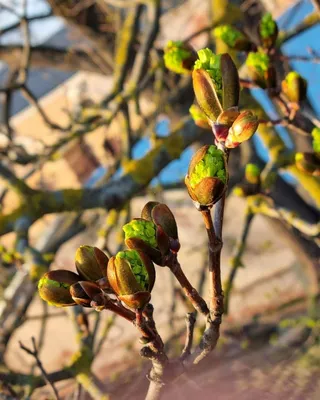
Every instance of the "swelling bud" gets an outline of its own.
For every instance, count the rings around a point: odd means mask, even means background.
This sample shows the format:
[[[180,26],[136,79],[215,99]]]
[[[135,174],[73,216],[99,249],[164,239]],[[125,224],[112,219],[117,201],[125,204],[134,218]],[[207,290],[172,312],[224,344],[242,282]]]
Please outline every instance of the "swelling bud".
[[[76,304],[72,297],[70,293],[70,289],[71,285],[79,281],[81,277],[71,271],[65,270],[57,270],[55,271],[51,271],[45,274],[39,281],[38,286],[38,290],[40,297],[50,305],[58,307],[62,307],[71,306]]]
[[[261,44],[264,48],[269,49],[273,47],[274,46],[278,36],[278,28],[277,24],[273,19],[271,13],[266,13],[262,18],[258,26],[258,34],[260,41]]]
[[[185,179],[185,182],[190,196],[198,208],[205,207],[210,207],[220,199],[226,190],[227,178],[226,163],[224,153],[212,144],[211,146],[204,146],[196,152],[191,161],[189,166],[188,173]]]
[[[164,50],[164,61],[166,68],[178,74],[191,74],[194,64],[197,59],[197,54],[190,45],[181,41],[169,41],[166,46]]]
[[[250,41],[246,36],[246,35],[239,30],[230,25],[226,24],[227,25],[221,25],[215,28],[213,32],[215,37],[221,39],[229,48],[234,49],[240,51],[248,51],[251,49],[252,45]]]
[[[114,257],[111,258],[108,265],[108,279],[111,286],[119,299],[127,305],[128,307],[136,309],[142,309],[150,301],[152,288],[153,288],[155,280],[155,271],[154,266],[150,259],[143,252],[136,250],[129,250],[120,252]]]
[[[243,142],[250,139],[256,131],[258,127],[259,123],[258,119],[251,111],[247,110],[242,112],[235,120],[230,129],[226,140],[225,145],[228,148],[234,148]]]
[[[106,277],[106,271],[109,259],[99,248],[86,245],[83,245],[78,248],[75,255],[75,262],[77,271],[83,280],[94,281],[99,280]]]
[[[90,307],[94,306],[94,308],[100,307],[103,308],[104,306],[104,298],[103,294],[101,290],[97,284],[93,282],[83,281],[79,281],[71,286],[70,293],[75,303],[84,307]]]
[[[307,88],[307,84],[306,80],[302,78],[300,74],[294,71],[291,71],[293,72],[288,73],[285,79],[281,82],[282,91],[287,97],[291,102],[293,102],[297,103],[304,100],[306,97]]]

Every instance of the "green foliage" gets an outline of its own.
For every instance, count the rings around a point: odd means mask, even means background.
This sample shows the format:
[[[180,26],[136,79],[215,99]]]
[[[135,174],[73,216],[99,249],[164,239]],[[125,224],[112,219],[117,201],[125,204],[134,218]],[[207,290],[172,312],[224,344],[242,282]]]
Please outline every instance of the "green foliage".
[[[258,181],[261,173],[261,170],[256,164],[248,163],[245,169],[245,176],[247,181],[254,184],[259,182]]]
[[[221,25],[217,27],[214,29],[214,33],[215,37],[220,38],[226,44],[230,47],[233,48],[235,45],[238,39],[243,39],[245,38],[243,34],[238,30],[230,25],[225,24],[227,25]]]
[[[187,48],[182,41],[169,41],[166,46],[164,50],[165,52],[164,57],[164,61],[166,68],[176,73],[181,74],[190,73],[189,69],[185,68],[184,61],[188,60],[192,55],[192,51]]]
[[[131,267],[131,269],[134,274],[137,281],[141,286],[143,290],[147,290],[148,288],[149,280],[148,273],[137,251],[135,250],[128,250],[126,251],[122,251],[117,253],[116,258],[119,259],[124,259],[128,261]]]
[[[224,153],[213,145],[211,145],[208,149],[206,154],[202,160],[197,163],[190,177],[190,182],[192,189],[203,179],[209,177],[217,177],[224,183],[226,183],[226,173],[224,159]]]
[[[294,71],[292,71],[287,74],[285,79],[286,81],[289,85],[293,83],[292,82],[296,80],[297,79],[301,78],[301,76],[298,72]]]
[[[245,171],[246,174],[249,174],[255,177],[258,177],[260,175],[261,171],[259,167],[255,164],[250,163],[248,164],[247,165]]]
[[[276,30],[276,23],[273,19],[271,13],[267,13],[261,18],[259,29],[260,27],[260,33],[262,38],[267,38],[274,34]]]
[[[123,226],[123,230],[125,234],[125,239],[135,238],[139,238],[153,247],[157,247],[156,236],[156,228],[153,222],[141,219],[137,219],[130,222]]]
[[[213,82],[217,94],[220,99],[222,92],[222,78],[220,66],[221,55],[215,55],[210,49],[206,48],[198,51],[198,55],[199,59],[194,63],[194,69],[204,69],[210,76]]]
[[[63,282],[58,282],[54,280],[50,279],[49,279],[45,276],[44,276],[39,280],[38,287],[39,289],[46,285],[48,286],[57,287],[57,288],[61,287],[67,289],[69,289],[70,286],[71,285]]]
[[[57,301],[52,300],[52,301],[49,300],[47,296],[46,289],[51,289],[55,288],[69,291],[69,289],[71,285],[64,282],[59,282],[48,278],[46,274],[39,280],[38,284],[38,288],[40,297],[50,305],[55,306],[59,306],[63,305],[59,303],[59,299],[57,297]],[[64,297],[61,298],[64,300]]]
[[[258,74],[263,75],[266,73],[269,67],[270,59],[268,55],[262,52],[250,52],[246,60],[246,64],[247,66],[252,68],[257,71]]]

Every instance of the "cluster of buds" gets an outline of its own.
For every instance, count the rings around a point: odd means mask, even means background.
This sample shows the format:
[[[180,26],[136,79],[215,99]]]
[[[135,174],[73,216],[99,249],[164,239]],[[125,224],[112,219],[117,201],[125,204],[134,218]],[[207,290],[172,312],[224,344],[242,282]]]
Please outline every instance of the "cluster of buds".
[[[178,252],[180,247],[176,222],[172,213],[166,205],[156,202],[148,202],[141,212],[141,218],[135,219],[123,227],[125,234],[125,243],[129,249],[118,253],[109,259],[102,251],[95,247],[87,246],[80,246],[76,252],[75,263],[77,273],[66,270],[51,271],[45,274],[38,283],[40,297],[51,305],[62,307],[77,305],[94,308],[98,311],[107,308],[114,310],[121,302],[130,308],[137,309],[143,309],[150,299],[155,280],[155,270],[153,262],[159,265],[166,265],[170,258]],[[111,296],[116,297],[114,301]]]
[[[227,186],[227,174],[226,161],[224,152],[213,145],[210,146],[206,145],[201,148],[196,152],[191,161],[189,167],[185,180],[189,195],[199,210],[204,208],[211,207],[221,198],[225,191]]]
[[[131,308],[142,308],[150,299],[155,277],[155,272],[154,267],[150,259],[142,253],[132,250],[120,252],[109,260],[107,256],[98,248],[89,246],[80,246],[76,252],[75,263],[78,274],[67,270],[57,270],[46,273],[40,280],[38,284],[38,288],[41,298],[50,304],[60,307],[79,305],[86,307],[92,307],[99,311],[107,307],[111,300],[108,294],[114,294],[121,301]]]
[[[271,14],[270,13],[266,13],[262,18],[258,26],[258,36],[262,47],[267,48],[265,49],[270,49],[275,45],[278,35],[278,28],[277,24],[273,19]]]
[[[291,72],[287,74],[285,78],[282,82],[281,85],[282,91],[291,102],[298,103],[306,98],[307,86],[307,81],[303,78],[302,78],[300,74],[295,71],[291,71]]]
[[[245,172],[245,178],[243,182],[239,184],[234,188],[233,193],[237,196],[241,197],[245,197],[253,195],[260,193],[261,185],[261,181],[260,177],[261,173],[261,170],[258,165],[251,163],[250,163],[246,165]]]
[[[240,113],[238,110],[239,94],[240,90],[239,78],[237,69],[231,58],[228,54],[216,55],[209,49],[203,49],[198,52],[199,59],[195,64],[195,68],[192,75],[193,79],[193,86],[197,102],[212,128],[217,144],[227,148],[234,148],[244,141],[250,139],[255,132],[258,126],[258,118],[250,111],[244,111]]]
[[[197,59],[197,54],[190,45],[181,41],[169,41],[166,46],[164,50],[164,61],[166,68],[178,74],[189,74],[192,72],[194,64]]]
[[[111,292],[111,288],[107,278],[107,267],[109,259],[102,251],[95,247],[87,246],[80,246],[76,253],[75,261],[77,273],[62,269],[48,272],[39,280],[38,286],[38,290],[41,298],[50,304],[59,307],[71,306],[78,304],[87,307],[104,307],[105,303],[104,291]]]
[[[240,51],[250,51],[254,45],[252,43],[244,33],[230,25],[226,24],[227,25],[221,25],[215,28],[213,32],[215,37],[221,39],[229,48]]]
[[[149,202],[144,207],[141,214],[141,218],[134,219],[124,226],[123,228],[125,235],[125,242],[128,248],[140,251],[147,255],[150,259],[158,265],[163,266],[167,265],[171,256],[179,251],[180,247],[177,225],[174,216],[168,207],[164,204],[156,202]]]

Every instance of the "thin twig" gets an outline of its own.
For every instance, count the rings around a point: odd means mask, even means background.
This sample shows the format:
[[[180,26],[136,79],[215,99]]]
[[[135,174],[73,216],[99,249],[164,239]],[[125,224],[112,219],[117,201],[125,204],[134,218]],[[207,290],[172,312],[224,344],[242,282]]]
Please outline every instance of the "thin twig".
[[[199,294],[195,288],[193,287],[184,273],[178,260],[175,256],[172,263],[169,267],[172,273],[173,273],[180,284],[185,294],[192,304],[196,310],[206,317],[208,316],[209,310],[205,301]]]
[[[138,84],[143,76],[145,67],[148,61],[149,53],[157,36],[159,29],[160,25],[159,24],[161,8],[161,0],[154,0],[147,4],[148,26],[144,39],[136,56],[131,75],[130,79],[128,83],[129,88],[134,89]]]
[[[45,370],[39,358],[38,351],[36,344],[35,338],[33,337],[31,338],[32,342],[33,350],[29,348],[22,344],[22,342],[19,342],[20,348],[26,352],[28,354],[34,357],[36,361],[37,365],[41,371],[42,374],[47,383],[50,385],[54,393],[56,400],[60,400],[62,398],[60,398],[57,390],[53,382],[53,381],[50,380],[49,376]]]
[[[234,281],[238,270],[242,265],[241,258],[245,249],[246,245],[247,239],[254,216],[249,209],[245,214],[245,219],[241,236],[239,242],[238,242],[233,256],[231,262],[232,267],[226,283],[224,293],[225,296],[224,311],[228,315],[229,308],[231,289],[232,291]]]
[[[95,348],[94,353],[95,358],[100,352],[103,346],[103,345],[108,338],[110,332],[116,321],[117,315],[115,314],[111,314],[113,315],[109,318],[107,320],[103,329],[101,333],[101,337]]]
[[[31,104],[36,108],[43,120],[45,124],[49,126],[50,128],[55,130],[59,130],[63,132],[70,130],[71,126],[62,127],[62,126],[55,123],[51,121],[47,115],[37,99],[30,89],[24,84],[21,87],[21,91],[24,96],[29,102]]]

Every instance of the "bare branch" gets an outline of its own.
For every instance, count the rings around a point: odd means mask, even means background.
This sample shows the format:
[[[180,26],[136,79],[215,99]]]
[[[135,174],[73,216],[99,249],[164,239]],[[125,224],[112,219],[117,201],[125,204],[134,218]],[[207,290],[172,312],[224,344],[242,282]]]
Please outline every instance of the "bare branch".
[[[234,281],[238,270],[242,265],[241,258],[244,252],[246,246],[246,242],[254,216],[249,209],[245,213],[245,218],[242,230],[241,236],[237,244],[235,249],[234,254],[231,260],[231,270],[228,277],[225,287],[224,293],[225,299],[224,311],[227,315],[229,310],[230,296],[233,286]]]
[[[176,129],[170,136],[158,140],[156,146],[146,154],[146,156],[138,160],[131,160],[125,167],[126,174],[117,180],[106,184],[99,188],[91,189],[87,188],[79,189],[68,189],[52,192],[36,191],[37,202],[41,201],[42,207],[33,208],[30,197],[27,204],[23,204],[9,215],[0,215],[0,235],[10,232],[14,226],[14,222],[19,216],[24,215],[28,216],[33,223],[47,213],[51,213],[98,208],[103,208],[107,210],[121,207],[130,198],[139,192],[148,185],[153,178],[167,165],[173,160],[180,156],[180,152],[199,138],[199,130],[188,117],[181,121]],[[73,199],[70,203],[66,199]]]
[[[20,179],[7,167],[5,165],[3,161],[1,161],[0,164],[0,177],[1,177],[6,180],[6,181],[10,187],[11,187],[19,193],[25,195],[29,195],[33,193],[33,191],[24,181]]]
[[[41,116],[45,124],[49,126],[50,128],[55,130],[59,130],[63,132],[70,130],[70,126],[64,127],[61,126],[51,121],[47,115],[37,99],[30,89],[24,84],[21,88],[21,92],[30,103],[31,104],[35,107]]]
[[[50,377],[45,370],[39,357],[38,351],[34,337],[31,338],[32,342],[33,349],[31,349],[27,347],[20,342],[19,341],[20,347],[20,348],[26,352],[28,354],[35,358],[37,365],[41,371],[42,374],[47,383],[50,385],[54,393],[56,400],[60,400],[60,398],[57,390],[55,386],[53,381],[50,380]]]
[[[279,35],[278,41],[278,45],[281,45],[287,41],[299,35],[320,22],[320,16],[318,12],[313,12],[304,18],[304,20],[297,26],[291,30],[284,32],[280,32]]]
[[[48,45],[40,45],[38,46],[31,46],[30,66],[34,68],[41,68],[46,67],[55,68],[64,71],[76,71],[80,70],[99,73],[110,74],[112,73],[112,68],[107,68],[105,65],[102,71],[100,65],[94,61],[90,51],[86,51],[79,49],[68,49],[46,46]],[[22,46],[18,44],[14,45],[0,45],[0,59],[10,65],[12,64],[16,64],[18,59],[19,59]]]

